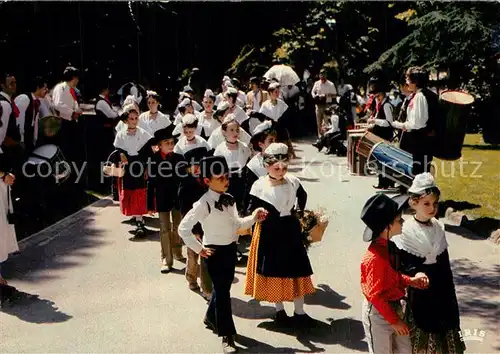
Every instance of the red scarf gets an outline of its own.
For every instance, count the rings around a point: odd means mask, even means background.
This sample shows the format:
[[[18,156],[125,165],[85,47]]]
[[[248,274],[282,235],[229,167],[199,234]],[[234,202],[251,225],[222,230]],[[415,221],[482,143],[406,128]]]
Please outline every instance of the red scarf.
[[[164,153],[164,152],[160,150],[160,154],[163,160],[165,160],[167,156],[169,156],[174,152]]]
[[[410,101],[408,105],[408,108],[413,109],[414,103],[415,93],[412,93],[410,96]]]
[[[76,103],[77,101],[77,96],[76,92],[74,88],[70,88],[70,92],[72,96],[75,101]]]
[[[104,100],[111,106],[111,102],[108,97],[109,96],[103,96]],[[73,98],[75,98],[75,101],[76,99],[75,97],[76,96],[76,91],[75,94],[75,96],[73,96]],[[74,90],[73,91],[74,93]]]
[[[11,104],[12,110],[16,118],[16,119],[20,116],[20,112],[18,108],[13,99],[11,99]]]

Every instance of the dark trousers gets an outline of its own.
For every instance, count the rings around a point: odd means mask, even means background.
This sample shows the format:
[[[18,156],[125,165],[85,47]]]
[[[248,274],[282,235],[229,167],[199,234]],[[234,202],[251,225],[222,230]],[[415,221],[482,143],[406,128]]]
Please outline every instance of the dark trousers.
[[[212,248],[216,251],[208,258],[202,259],[205,263],[213,284],[213,290],[211,299],[206,314],[206,319],[211,323],[215,325],[216,331],[219,337],[236,335],[236,331],[232,315],[230,291],[234,277],[237,258],[237,244],[234,242],[226,246],[214,245],[210,245],[206,248]]]

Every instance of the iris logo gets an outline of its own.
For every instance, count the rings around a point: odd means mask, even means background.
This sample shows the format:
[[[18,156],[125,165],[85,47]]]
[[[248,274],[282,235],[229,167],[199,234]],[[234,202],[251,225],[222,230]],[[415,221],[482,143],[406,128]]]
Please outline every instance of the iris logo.
[[[472,341],[483,342],[486,335],[486,331],[477,329],[466,329],[459,332],[461,338],[464,342],[468,341]]]

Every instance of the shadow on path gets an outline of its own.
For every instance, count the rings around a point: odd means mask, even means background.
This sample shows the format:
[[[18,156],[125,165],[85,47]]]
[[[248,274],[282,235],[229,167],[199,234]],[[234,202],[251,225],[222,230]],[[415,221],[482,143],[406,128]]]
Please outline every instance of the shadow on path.
[[[46,299],[40,299],[38,295],[34,295],[22,292],[17,292],[9,303],[3,306],[0,312],[9,315],[14,316],[25,322],[38,324],[57,323],[65,322],[72,318],[72,316],[65,314],[58,309],[54,302]]]

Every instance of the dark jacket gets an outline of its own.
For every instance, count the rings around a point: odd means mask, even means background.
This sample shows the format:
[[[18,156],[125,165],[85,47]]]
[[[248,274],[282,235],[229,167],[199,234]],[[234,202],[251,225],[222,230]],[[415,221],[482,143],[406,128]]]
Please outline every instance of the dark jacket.
[[[175,208],[180,209],[179,193],[179,189],[182,179],[186,174],[186,169],[187,164],[182,155],[174,153],[169,154],[163,159],[161,152],[155,152],[148,162],[149,167],[148,172],[148,188],[147,201],[149,210],[155,210],[158,212],[168,212]]]

